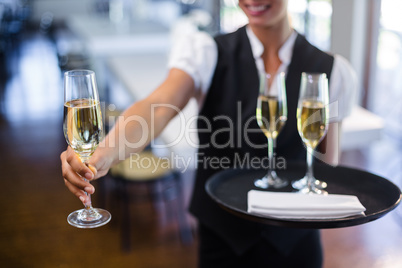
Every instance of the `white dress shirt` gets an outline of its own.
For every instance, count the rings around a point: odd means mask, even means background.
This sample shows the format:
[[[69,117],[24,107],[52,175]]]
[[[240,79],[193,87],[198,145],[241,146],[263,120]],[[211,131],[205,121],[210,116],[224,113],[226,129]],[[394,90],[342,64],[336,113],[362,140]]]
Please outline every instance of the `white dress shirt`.
[[[210,86],[217,62],[218,54],[217,46],[213,38],[208,34],[204,32],[197,32],[190,35],[185,35],[174,43],[169,57],[168,68],[177,68],[186,72],[193,78],[196,89],[201,93],[196,95],[204,96],[207,92]],[[339,122],[350,114],[354,102],[354,98],[357,90],[357,78],[355,72],[348,61],[343,57],[339,55],[334,55],[334,62],[329,87],[330,97],[329,95],[330,107],[330,122]],[[292,34],[280,49],[278,55],[281,61],[278,72],[286,72],[292,58],[293,48],[297,35],[294,30]],[[261,57],[264,49],[262,44],[252,31],[250,27],[247,27],[247,34],[250,41],[252,52],[259,72],[265,72],[264,63]]]

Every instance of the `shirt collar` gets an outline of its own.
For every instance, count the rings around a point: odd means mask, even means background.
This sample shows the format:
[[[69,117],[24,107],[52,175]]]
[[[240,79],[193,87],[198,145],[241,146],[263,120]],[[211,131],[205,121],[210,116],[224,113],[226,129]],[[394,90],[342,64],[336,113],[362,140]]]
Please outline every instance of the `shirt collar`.
[[[293,49],[294,45],[297,35],[296,31],[293,30],[291,35],[290,36],[282,46],[279,50],[278,56],[282,63],[283,64],[287,65],[290,63],[293,52]],[[264,49],[264,48],[261,42],[256,36],[253,32],[250,27],[246,27],[246,31],[249,39],[250,41],[252,52],[255,59],[256,60],[262,56]]]

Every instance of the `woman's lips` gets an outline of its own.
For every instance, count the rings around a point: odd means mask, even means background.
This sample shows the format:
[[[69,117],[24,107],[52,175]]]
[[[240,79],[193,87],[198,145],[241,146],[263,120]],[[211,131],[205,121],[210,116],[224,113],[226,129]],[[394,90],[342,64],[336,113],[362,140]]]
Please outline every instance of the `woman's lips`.
[[[270,5],[246,5],[247,10],[249,11],[250,15],[255,15],[253,16],[260,15],[270,8]]]

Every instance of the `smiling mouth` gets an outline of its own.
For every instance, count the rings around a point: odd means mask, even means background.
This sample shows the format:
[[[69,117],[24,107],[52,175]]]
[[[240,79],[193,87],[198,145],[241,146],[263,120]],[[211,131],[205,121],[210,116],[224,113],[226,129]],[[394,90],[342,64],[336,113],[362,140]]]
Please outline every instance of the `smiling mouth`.
[[[259,13],[267,10],[272,6],[270,5],[248,5],[246,6],[249,11],[253,13]]]

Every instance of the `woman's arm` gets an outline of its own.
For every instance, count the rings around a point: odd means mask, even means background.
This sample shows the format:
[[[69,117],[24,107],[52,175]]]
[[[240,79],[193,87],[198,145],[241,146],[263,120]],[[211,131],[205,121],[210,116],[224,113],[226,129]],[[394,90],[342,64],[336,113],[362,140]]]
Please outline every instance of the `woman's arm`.
[[[168,76],[160,86],[146,98],[133,104],[119,117],[115,125],[104,139],[87,164],[82,163],[70,147],[66,151],[61,154],[62,172],[65,183],[68,189],[84,203],[88,202],[84,190],[90,194],[94,193],[94,188],[89,182],[85,182],[82,177],[91,180],[104,176],[113,165],[123,160],[132,153],[141,152],[153,139],[159,135],[173,117],[181,110],[185,107],[188,102],[195,94],[195,89],[193,79],[185,72],[181,70],[173,68],[169,72]]]

